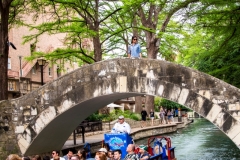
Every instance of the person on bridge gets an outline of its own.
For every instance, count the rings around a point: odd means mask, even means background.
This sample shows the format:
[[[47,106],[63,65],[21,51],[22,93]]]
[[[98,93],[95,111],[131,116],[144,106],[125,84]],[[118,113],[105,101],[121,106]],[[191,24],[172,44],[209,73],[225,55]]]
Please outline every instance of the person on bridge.
[[[111,132],[112,133],[126,133],[130,134],[131,130],[130,125],[126,122],[124,120],[124,116],[120,115],[122,116],[119,116],[118,121],[114,126]]]
[[[145,127],[146,125],[146,118],[148,114],[147,113],[144,107],[143,106],[141,113],[141,117],[142,123],[141,128]]]
[[[149,115],[150,113],[151,125],[153,126],[155,115],[154,117],[154,112],[151,108]]]
[[[142,58],[141,49],[140,44],[137,43],[137,39],[138,40],[136,36],[132,36],[131,46],[130,44],[128,47],[128,52],[127,50],[129,59],[130,57],[133,58]]]

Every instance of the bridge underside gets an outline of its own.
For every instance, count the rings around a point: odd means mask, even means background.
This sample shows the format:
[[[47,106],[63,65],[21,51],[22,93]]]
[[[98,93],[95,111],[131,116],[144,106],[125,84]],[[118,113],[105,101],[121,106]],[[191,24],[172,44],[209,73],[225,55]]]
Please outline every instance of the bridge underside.
[[[126,94],[118,93],[120,94],[115,94],[104,96],[94,98],[76,105],[70,108],[60,115],[56,117],[46,126],[43,129],[37,136],[37,138],[33,140],[30,146],[26,151],[25,153],[26,155],[30,155],[38,153],[45,153],[53,150],[54,149],[61,150],[62,147],[73,131],[81,122],[91,114],[102,108],[108,104],[119,99],[136,96],[138,94]],[[51,111],[51,112],[55,112],[53,107],[52,106]]]

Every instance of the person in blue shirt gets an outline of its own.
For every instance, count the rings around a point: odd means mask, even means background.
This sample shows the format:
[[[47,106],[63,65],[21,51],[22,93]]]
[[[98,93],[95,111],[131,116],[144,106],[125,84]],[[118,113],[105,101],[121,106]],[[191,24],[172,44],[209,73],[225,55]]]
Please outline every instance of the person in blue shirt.
[[[141,49],[140,45],[138,44],[138,40],[136,36],[133,36],[132,38],[131,45],[128,46],[128,57],[131,58],[129,57],[134,58],[142,58]]]

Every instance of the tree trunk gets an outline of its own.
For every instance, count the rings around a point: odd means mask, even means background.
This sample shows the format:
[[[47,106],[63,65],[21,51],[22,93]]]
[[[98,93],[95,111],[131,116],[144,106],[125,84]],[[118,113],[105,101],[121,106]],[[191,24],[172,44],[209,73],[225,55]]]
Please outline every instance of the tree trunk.
[[[158,52],[159,48],[159,44],[158,46],[160,39],[155,37],[157,36],[156,35],[148,31],[145,31],[146,36],[147,48],[147,57],[150,59],[156,59],[157,57]],[[154,111],[154,96],[146,96],[145,107],[148,114],[149,114],[151,109]]]
[[[100,40],[99,36],[97,36],[93,38],[94,52],[94,58],[96,62],[103,60],[102,59],[102,52]]]
[[[6,1],[2,2],[1,0],[0,5],[1,20],[0,27],[0,74],[0,100],[4,100],[8,99],[8,59],[9,47],[7,43],[8,41],[8,28],[9,10],[10,4],[11,2]]]
[[[154,111],[154,96],[146,96],[145,104],[145,108],[148,114],[148,117],[151,109]]]
[[[150,59],[156,59],[157,57],[158,52],[159,48],[159,43],[160,39],[155,37],[157,36],[156,35],[148,31],[145,31],[146,36],[147,48],[147,57]]]

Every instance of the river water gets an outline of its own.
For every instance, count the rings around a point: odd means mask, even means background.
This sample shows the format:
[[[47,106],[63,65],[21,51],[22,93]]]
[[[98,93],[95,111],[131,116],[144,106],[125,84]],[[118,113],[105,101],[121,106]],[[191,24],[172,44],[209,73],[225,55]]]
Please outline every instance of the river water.
[[[166,134],[166,136],[170,136],[172,140],[172,146],[175,146],[175,157],[179,160],[240,160],[240,149],[223,133],[216,127],[211,123],[205,119],[201,118],[202,119],[194,119],[194,122],[188,125],[186,128],[180,129],[176,132],[171,134]],[[146,144],[147,139],[143,139],[136,142],[138,144]]]

